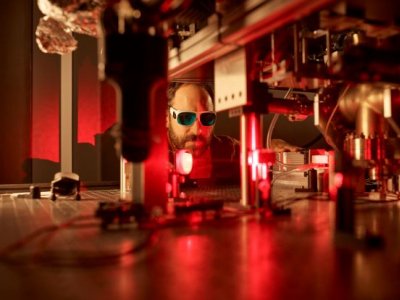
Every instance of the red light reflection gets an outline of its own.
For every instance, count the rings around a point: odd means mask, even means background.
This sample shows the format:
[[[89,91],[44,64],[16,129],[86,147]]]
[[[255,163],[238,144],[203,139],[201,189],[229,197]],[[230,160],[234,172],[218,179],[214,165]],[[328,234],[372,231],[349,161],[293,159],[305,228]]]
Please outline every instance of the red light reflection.
[[[85,60],[79,67],[78,76],[78,105],[78,133],[77,135],[78,143],[89,143],[93,145],[96,143],[94,139],[96,134],[100,133],[100,93],[99,84],[97,78],[97,73],[96,66]]]
[[[198,298],[195,296],[204,295],[208,292],[204,290],[204,280],[213,274],[213,265],[210,261],[213,252],[220,250],[214,249],[212,241],[205,235],[189,235],[179,237],[174,243],[174,249],[171,253],[171,261],[176,262],[175,270],[178,280],[179,281],[174,283],[185,290],[188,294],[184,297],[188,299],[193,299]]]
[[[258,148],[258,141],[259,131],[257,119],[255,114],[252,114],[250,117],[250,121],[251,139],[251,150],[254,150]]]
[[[134,243],[132,241],[126,240],[122,242],[121,243],[119,249],[119,253],[124,254],[122,253],[126,253],[129,251],[134,247]],[[135,256],[133,255],[122,255],[120,261],[120,265],[125,266],[130,265],[134,262]]]
[[[257,169],[259,161],[258,152],[254,151],[255,150],[260,148],[260,116],[254,113],[253,113],[249,115],[249,119],[250,137],[250,143],[249,143],[251,148],[250,150],[251,152],[247,155],[252,156],[251,165],[251,175],[252,181],[256,181],[257,177]]]
[[[252,153],[252,163],[251,167],[252,171],[252,181],[256,181],[257,177],[257,169],[259,161],[258,154],[258,152],[254,151]]]
[[[261,165],[261,179],[266,180],[267,178],[268,173],[267,170],[267,166],[265,163]]]
[[[32,117],[32,123],[31,132],[32,136],[31,153],[31,158],[43,159],[52,161],[59,162],[59,105],[58,96],[59,90],[55,87],[47,86],[42,88],[47,90],[43,94],[49,94],[49,97],[45,97],[33,100]]]

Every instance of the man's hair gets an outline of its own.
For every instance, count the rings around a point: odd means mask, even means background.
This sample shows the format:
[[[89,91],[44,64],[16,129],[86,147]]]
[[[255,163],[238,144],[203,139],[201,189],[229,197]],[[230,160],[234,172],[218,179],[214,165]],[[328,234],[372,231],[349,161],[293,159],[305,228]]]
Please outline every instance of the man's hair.
[[[202,88],[208,93],[212,100],[213,102],[214,100],[214,90],[213,85],[207,82],[181,82],[173,81],[169,83],[167,93],[168,100],[168,104],[170,105],[175,96],[177,90],[182,86],[186,84],[190,84],[198,86]]]

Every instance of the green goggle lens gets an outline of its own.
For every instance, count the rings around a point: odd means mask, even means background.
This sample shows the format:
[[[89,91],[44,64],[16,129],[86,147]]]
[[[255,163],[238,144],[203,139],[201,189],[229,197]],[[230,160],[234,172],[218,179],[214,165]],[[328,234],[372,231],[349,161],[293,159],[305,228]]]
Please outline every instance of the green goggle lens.
[[[216,115],[215,113],[207,112],[206,113],[202,113],[200,116],[200,120],[203,126],[211,126],[215,124],[216,120]]]
[[[195,122],[196,118],[196,114],[192,112],[182,112],[177,115],[177,120],[178,124],[186,126],[190,126],[191,125]]]

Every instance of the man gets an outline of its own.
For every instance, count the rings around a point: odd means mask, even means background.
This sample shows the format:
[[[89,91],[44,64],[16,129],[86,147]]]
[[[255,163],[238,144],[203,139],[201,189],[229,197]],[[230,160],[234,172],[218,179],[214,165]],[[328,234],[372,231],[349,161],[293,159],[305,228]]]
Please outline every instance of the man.
[[[166,122],[171,156],[177,149],[187,149],[191,151],[194,159],[192,171],[189,178],[216,184],[225,183],[240,183],[240,167],[239,160],[240,150],[238,141],[228,136],[215,136],[213,132],[216,120],[212,98],[213,94],[212,88],[206,84],[190,83],[171,83],[168,90],[168,109]],[[297,147],[292,146],[281,140],[272,140],[272,146],[275,151],[295,151]]]
[[[238,183],[240,179],[239,154],[239,142],[227,136],[215,136],[213,133],[216,117],[211,96],[213,90],[208,86],[204,84],[184,83],[171,83],[168,92],[168,107],[167,120],[168,136],[171,153],[172,155],[176,149],[187,149],[191,151],[194,159],[193,164],[193,168],[189,178],[197,181],[211,183]]]

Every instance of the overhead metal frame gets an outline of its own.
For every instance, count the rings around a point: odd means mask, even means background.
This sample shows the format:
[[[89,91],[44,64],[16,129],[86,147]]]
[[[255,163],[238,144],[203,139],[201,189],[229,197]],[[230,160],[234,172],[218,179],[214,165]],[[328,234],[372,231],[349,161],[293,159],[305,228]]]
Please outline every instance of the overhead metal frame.
[[[216,15],[209,19],[209,25],[202,29],[193,36],[188,39],[183,41],[179,49],[171,49],[169,56],[169,77],[172,78],[180,76],[197,68],[242,46],[256,39],[292,22],[296,21],[338,1],[336,0],[272,0],[267,1],[259,0],[251,0],[243,2],[241,6],[237,8],[230,13],[218,19]]]

